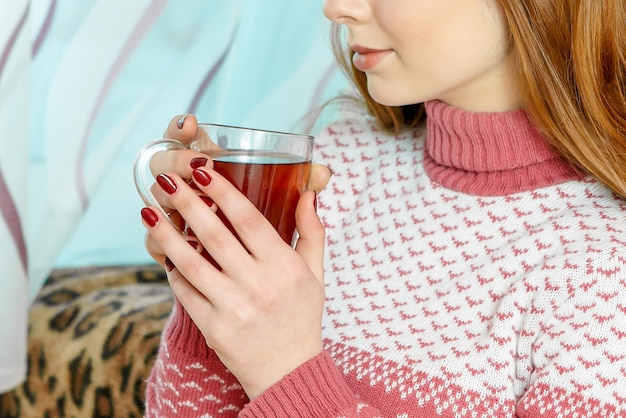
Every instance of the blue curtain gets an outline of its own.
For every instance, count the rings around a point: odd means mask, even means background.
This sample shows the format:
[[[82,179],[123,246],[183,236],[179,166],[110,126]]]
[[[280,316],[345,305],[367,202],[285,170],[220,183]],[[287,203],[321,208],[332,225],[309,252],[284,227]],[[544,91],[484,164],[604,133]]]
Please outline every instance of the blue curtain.
[[[200,121],[282,130],[306,130],[305,118],[326,100],[338,94],[347,84],[336,66],[329,46],[328,25],[322,14],[322,0],[101,0],[79,1],[49,0],[3,0],[0,4],[0,174],[0,340],[3,346],[0,356],[0,392],[23,379],[25,358],[26,310],[52,268],[151,263],[143,246],[144,230],[138,214],[142,204],[135,191],[131,175],[133,158],[142,144],[160,137],[168,121],[176,114],[195,113]]]

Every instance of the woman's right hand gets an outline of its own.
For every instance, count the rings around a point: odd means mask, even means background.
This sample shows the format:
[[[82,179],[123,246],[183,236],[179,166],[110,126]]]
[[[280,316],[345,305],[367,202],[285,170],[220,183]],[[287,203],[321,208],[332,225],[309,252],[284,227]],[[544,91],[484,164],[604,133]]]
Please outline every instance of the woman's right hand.
[[[154,177],[162,173],[175,173],[184,179],[191,179],[193,170],[201,166],[212,168],[213,162],[207,155],[191,150],[173,150],[158,153],[151,159],[150,168],[151,172]],[[206,132],[198,127],[197,118],[191,114],[176,116],[170,121],[162,138],[175,139],[187,145],[195,140],[206,137]],[[308,182],[307,189],[312,190],[319,194],[326,186],[332,174],[328,167],[318,164],[313,164]],[[168,195],[155,182],[150,189],[163,209],[170,214],[170,218],[178,226],[180,230],[184,230],[185,221],[172,208]],[[155,261],[164,266],[165,254],[157,243],[147,235],[145,244],[148,252]]]

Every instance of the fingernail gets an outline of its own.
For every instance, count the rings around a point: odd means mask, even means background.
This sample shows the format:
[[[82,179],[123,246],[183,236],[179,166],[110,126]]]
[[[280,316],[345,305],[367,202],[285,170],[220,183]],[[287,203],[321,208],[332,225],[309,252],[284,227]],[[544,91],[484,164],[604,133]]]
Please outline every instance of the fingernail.
[[[143,219],[150,227],[154,227],[158,222],[158,217],[154,211],[152,209],[148,208],[143,208],[141,211],[141,215]]]
[[[156,179],[161,188],[167,193],[171,195],[177,191],[177,187],[176,184],[172,178],[165,174],[159,174]]]
[[[188,115],[183,115],[177,122],[177,127],[180,129],[182,129],[184,125],[184,123]]]
[[[201,185],[203,186],[207,186],[211,183],[212,179],[206,171],[199,169],[195,169],[192,174],[195,181]]]
[[[317,213],[317,207],[318,209],[317,200],[317,192],[313,192],[315,193],[314,196],[313,202],[315,213]]]
[[[173,269],[174,271],[175,266],[172,262],[167,256],[164,261],[165,266],[168,272],[171,272]]]
[[[197,158],[193,158],[190,162],[190,165],[192,169],[198,169],[198,168],[206,166],[208,159],[203,157],[195,157]]]
[[[208,196],[200,195],[200,199],[203,200],[203,201],[207,206],[212,207],[214,203],[214,201],[210,198]]]

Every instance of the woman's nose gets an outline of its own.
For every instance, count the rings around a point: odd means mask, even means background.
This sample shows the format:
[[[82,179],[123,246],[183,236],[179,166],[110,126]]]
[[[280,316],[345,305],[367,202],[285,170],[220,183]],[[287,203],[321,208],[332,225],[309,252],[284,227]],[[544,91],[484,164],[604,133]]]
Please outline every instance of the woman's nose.
[[[367,13],[369,9],[368,2],[370,0],[325,0],[323,8],[324,15],[330,20],[339,24],[354,24],[363,22],[367,16]]]

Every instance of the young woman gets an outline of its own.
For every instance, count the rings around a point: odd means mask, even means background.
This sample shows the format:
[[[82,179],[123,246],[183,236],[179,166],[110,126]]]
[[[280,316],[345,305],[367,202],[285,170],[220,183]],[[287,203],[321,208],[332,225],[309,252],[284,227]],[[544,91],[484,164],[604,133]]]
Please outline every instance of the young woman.
[[[313,191],[302,195],[297,215],[300,239],[295,250],[286,245],[250,204],[211,168],[212,162],[190,151],[170,153],[155,162],[158,200],[181,214],[222,270],[216,270],[153,208],[141,211],[148,232],[147,249],[166,268],[177,302],[165,332],[147,390],[147,416],[405,417],[458,416],[525,417],[626,416],[626,138],[626,6],[622,0],[552,2],[529,0],[325,0],[324,13],[345,29],[351,62],[344,63],[364,99],[369,116],[347,114],[317,137],[319,159],[333,168],[332,181],[317,203]],[[232,220],[245,249],[183,179],[188,177]],[[167,134],[185,141],[197,134],[196,120],[191,117],[172,120]],[[311,188],[319,191],[329,176],[319,166]]]

